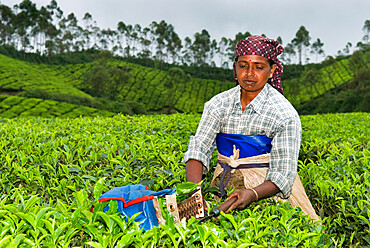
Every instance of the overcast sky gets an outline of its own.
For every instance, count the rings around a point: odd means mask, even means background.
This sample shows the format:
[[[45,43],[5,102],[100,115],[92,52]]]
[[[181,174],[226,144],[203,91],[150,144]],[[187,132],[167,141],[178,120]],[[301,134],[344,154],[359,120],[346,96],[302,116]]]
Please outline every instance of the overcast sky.
[[[164,20],[175,27],[176,31],[182,40],[188,35],[191,39],[195,33],[205,29],[209,32],[212,38],[219,41],[221,37],[234,38],[236,33],[248,31],[253,34],[260,34],[264,33],[267,37],[276,39],[280,35],[284,45],[291,42],[300,26],[305,26],[311,37],[311,44],[318,38],[323,42],[326,55],[336,55],[338,50],[342,50],[349,41],[355,46],[357,42],[361,40],[364,35],[362,28],[366,19],[370,19],[370,0],[313,0],[309,1],[293,0],[161,0],[57,0],[58,4],[64,12],[65,17],[72,11],[83,25],[81,21],[85,13],[89,12],[99,27],[116,29],[118,21],[122,21],[126,24],[139,24],[143,27],[147,27],[151,22]],[[21,2],[21,0],[0,0],[2,4],[12,6]],[[47,5],[51,0],[32,0],[38,7]]]

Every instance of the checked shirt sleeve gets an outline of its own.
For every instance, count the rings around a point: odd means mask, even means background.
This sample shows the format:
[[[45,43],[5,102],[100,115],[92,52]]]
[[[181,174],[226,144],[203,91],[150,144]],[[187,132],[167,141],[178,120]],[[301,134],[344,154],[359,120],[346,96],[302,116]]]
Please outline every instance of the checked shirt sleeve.
[[[211,105],[209,102],[205,104],[203,113],[195,135],[196,136],[191,136],[189,141],[188,150],[184,155],[183,163],[186,163],[190,159],[194,159],[200,161],[203,165],[205,169],[205,173],[209,171],[209,167],[210,161],[212,154],[216,147],[215,138],[220,129],[220,122],[217,116],[216,111],[211,111]]]
[[[292,186],[296,176],[297,172],[297,168],[300,145],[301,145],[301,124],[298,117],[297,119],[288,120],[284,126],[279,130],[275,136],[272,141],[272,145],[270,161],[270,168],[266,176],[265,180],[270,180],[282,191],[278,193],[278,197],[287,198],[290,196],[292,190]]]

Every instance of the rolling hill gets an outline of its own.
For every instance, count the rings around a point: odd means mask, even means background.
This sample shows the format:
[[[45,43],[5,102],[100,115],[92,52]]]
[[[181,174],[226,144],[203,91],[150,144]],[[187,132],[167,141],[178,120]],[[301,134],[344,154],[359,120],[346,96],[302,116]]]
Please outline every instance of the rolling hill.
[[[0,54],[0,116],[12,118],[17,116],[36,115],[49,117],[56,116],[100,115],[105,116],[113,115],[113,112],[123,112],[128,115],[136,111],[127,112],[110,109],[108,100],[103,101],[86,93],[82,82],[85,74],[96,62],[82,64],[52,65],[31,63],[11,58]],[[173,82],[169,72],[122,61],[118,59],[110,59],[108,65],[114,67],[127,66],[132,75],[119,94],[119,101],[126,103],[139,103],[144,106],[149,113],[169,113],[174,112],[197,113],[202,112],[204,103],[216,94],[234,86],[233,82],[192,78],[188,81]],[[337,61],[333,59],[325,66],[318,70],[306,70],[298,77],[289,79],[283,82],[285,95],[296,107],[324,95],[331,90],[353,80],[358,68],[369,68],[369,51]]]

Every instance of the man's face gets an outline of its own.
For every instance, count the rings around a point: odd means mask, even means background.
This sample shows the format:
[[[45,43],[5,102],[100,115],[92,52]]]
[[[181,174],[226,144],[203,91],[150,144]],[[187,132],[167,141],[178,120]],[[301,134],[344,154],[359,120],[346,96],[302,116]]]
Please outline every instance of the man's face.
[[[269,79],[272,75],[276,68],[276,64],[271,67],[267,58],[257,55],[244,55],[239,57],[237,62],[235,62],[237,79],[239,84],[240,84],[241,88],[248,92],[254,92],[259,93],[263,88]]]

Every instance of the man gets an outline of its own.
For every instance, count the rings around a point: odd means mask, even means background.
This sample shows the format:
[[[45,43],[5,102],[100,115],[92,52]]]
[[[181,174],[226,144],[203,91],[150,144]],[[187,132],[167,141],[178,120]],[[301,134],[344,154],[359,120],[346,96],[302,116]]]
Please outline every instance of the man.
[[[234,63],[235,87],[215,96],[205,104],[202,117],[195,135],[190,138],[188,150],[185,154],[183,160],[186,164],[187,180],[196,183],[200,183],[203,173],[208,173],[210,158],[217,145],[218,153],[218,164],[215,170],[213,184],[219,185],[221,193],[225,195],[225,188],[231,179],[231,186],[239,188],[230,194],[229,198],[236,196],[238,200],[230,207],[229,211],[236,208],[243,209],[254,201],[276,195],[281,200],[288,199],[293,205],[300,206],[302,210],[316,220],[318,219],[306,195],[297,175],[297,164],[301,138],[301,126],[299,117],[295,109],[283,95],[280,77],[283,71],[283,67],[277,57],[283,50],[277,41],[259,36],[250,36],[240,41],[236,46],[236,55]],[[222,172],[221,180],[219,177]]]

